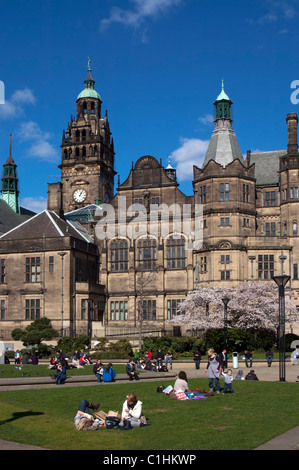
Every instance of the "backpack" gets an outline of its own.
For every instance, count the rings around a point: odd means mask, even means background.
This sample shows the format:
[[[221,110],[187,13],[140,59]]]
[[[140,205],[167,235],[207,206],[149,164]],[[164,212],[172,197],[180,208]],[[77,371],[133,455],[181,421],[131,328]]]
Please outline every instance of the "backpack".
[[[119,418],[112,416],[107,416],[105,422],[107,430],[108,429],[118,429],[121,421]]]
[[[157,388],[157,392],[160,393],[162,393],[165,388],[164,386],[158,386]]]

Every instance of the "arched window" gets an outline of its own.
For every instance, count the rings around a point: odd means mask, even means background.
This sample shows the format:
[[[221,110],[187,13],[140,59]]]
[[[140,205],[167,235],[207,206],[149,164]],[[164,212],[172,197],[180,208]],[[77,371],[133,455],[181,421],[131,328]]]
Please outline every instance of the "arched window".
[[[182,235],[180,238],[175,238],[172,236],[167,239],[166,245],[167,249],[167,268],[172,269],[181,269],[185,268],[185,239]]]
[[[137,246],[137,259],[138,267],[147,270],[151,270],[156,268],[157,254],[157,243],[155,239],[146,238],[138,241]]]
[[[86,141],[86,130],[84,130],[86,129],[82,130],[82,141]]]
[[[80,132],[78,129],[75,134],[75,138],[76,142],[79,142],[80,140]]]
[[[76,147],[75,154],[76,157],[79,157],[80,155],[80,151],[78,147]]]
[[[297,221],[293,221],[293,234],[296,235],[297,235],[298,231],[298,226]]]
[[[121,239],[116,239],[111,242],[110,249],[110,251],[111,271],[127,271],[128,269],[128,244],[127,240]]]
[[[85,157],[86,157],[86,147],[83,147],[82,150],[82,156]]]

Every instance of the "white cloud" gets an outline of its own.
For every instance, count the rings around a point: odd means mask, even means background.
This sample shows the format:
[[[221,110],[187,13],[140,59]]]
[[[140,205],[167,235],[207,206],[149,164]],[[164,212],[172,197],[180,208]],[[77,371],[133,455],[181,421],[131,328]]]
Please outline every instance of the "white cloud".
[[[26,104],[34,104],[36,103],[36,99],[33,93],[29,88],[25,87],[24,89],[16,90],[11,97],[11,102],[19,104],[17,105]]]
[[[265,0],[264,5],[268,11],[263,15],[256,19],[248,18],[245,19],[246,22],[253,25],[255,24],[261,26],[268,24],[273,24],[277,22],[281,25],[281,20],[291,20],[295,18],[297,14],[297,0],[290,1],[280,0]]]
[[[206,114],[205,116],[201,117],[198,118],[198,119],[201,123],[205,125],[209,125],[213,123],[214,119],[214,116],[211,114]]]
[[[176,173],[179,180],[188,180],[193,178],[193,165],[201,167],[209,144],[209,140],[204,140],[193,138],[190,139],[186,138],[180,138],[181,146],[177,149],[172,152],[170,156],[171,157],[171,161],[176,163]]]
[[[11,96],[10,100],[5,100],[5,103],[0,105],[0,119],[12,119],[20,117],[24,114],[24,106],[30,104],[35,104],[36,100],[33,91],[26,87],[25,88],[17,90]]]
[[[22,199],[21,198],[20,205],[26,209],[30,210],[37,213],[41,212],[47,208],[47,200],[44,196],[41,196],[37,197],[26,197]]]
[[[52,162],[56,162],[59,158],[59,154],[55,147],[49,142],[51,135],[49,132],[42,131],[38,124],[32,121],[31,121],[21,123],[20,127],[17,133],[19,140],[23,142],[31,142],[31,145],[27,152],[27,156],[30,158],[37,158],[44,161]]]
[[[107,29],[113,23],[118,23],[127,26],[135,28],[139,27],[143,23],[145,19],[150,18],[157,18],[160,14],[164,14],[168,11],[173,7],[180,4],[183,0],[132,0],[133,6],[132,10],[125,10],[118,7],[112,8],[109,18],[101,20],[100,25],[100,30],[103,31]]]

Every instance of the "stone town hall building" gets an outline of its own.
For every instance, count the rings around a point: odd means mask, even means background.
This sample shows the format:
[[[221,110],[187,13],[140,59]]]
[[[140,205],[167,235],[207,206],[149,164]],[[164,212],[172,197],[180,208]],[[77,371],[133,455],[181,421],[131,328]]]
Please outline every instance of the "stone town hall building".
[[[61,156],[61,181],[48,185],[48,210],[33,216],[17,214],[7,206],[7,187],[11,184],[13,194],[16,175],[3,174],[1,212],[9,209],[11,225],[5,227],[0,238],[1,277],[0,282],[1,336],[7,339],[12,328],[25,326],[37,317],[46,315],[63,334],[88,334],[94,337],[121,334],[125,335],[163,332],[178,334],[187,332],[166,322],[176,314],[178,304],[185,299],[188,291],[208,285],[234,286],[245,280],[267,281],[283,271],[290,276],[289,286],[299,294],[298,266],[299,260],[299,158],[297,138],[297,114],[287,114],[287,126],[281,130],[286,136],[286,149],[242,155],[232,124],[232,102],[223,87],[215,102],[214,128],[202,167],[194,166],[193,195],[189,197],[180,191],[175,169],[169,164],[166,168],[154,156],[146,155],[139,157],[122,183],[119,178],[115,189],[114,150],[107,113],[102,114],[102,99],[96,91],[89,66],[83,90],[76,99],[76,117],[72,116],[66,130],[62,133]],[[201,245],[191,244],[188,232],[180,231],[174,211],[167,214],[168,232],[163,231],[165,221],[158,209],[173,206],[183,211],[188,206],[191,219],[190,233],[194,234],[196,206],[201,205],[203,210],[201,225],[203,240]],[[139,204],[146,224],[151,220],[151,233],[136,233],[133,214],[130,210],[131,204]],[[113,220],[110,215],[101,211],[108,202],[117,221],[115,231],[104,237],[101,222],[105,216],[108,230]],[[153,204],[158,215],[152,223]],[[14,163],[10,154],[9,164]]]

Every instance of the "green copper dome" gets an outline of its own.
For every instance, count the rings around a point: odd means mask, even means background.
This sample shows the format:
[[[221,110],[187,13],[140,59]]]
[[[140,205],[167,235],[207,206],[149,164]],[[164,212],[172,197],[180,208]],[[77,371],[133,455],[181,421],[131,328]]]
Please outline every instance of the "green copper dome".
[[[101,98],[99,94],[93,89],[86,88],[78,95],[77,100],[81,98],[93,98],[101,100]]]
[[[95,91],[94,86],[95,82],[92,77],[91,74],[91,63],[89,59],[88,60],[88,75],[84,82],[85,86],[84,90],[78,95],[77,99],[88,98],[98,99],[101,100],[101,98],[99,94]]]

